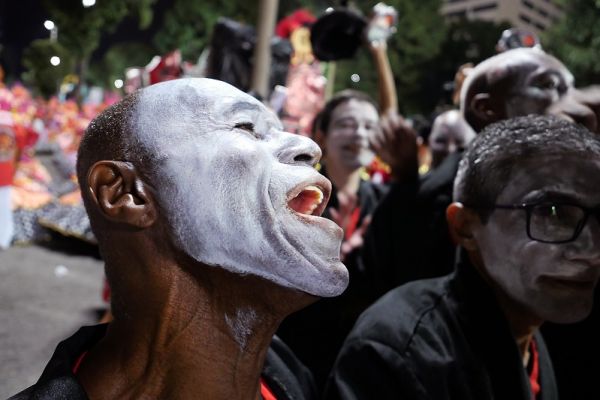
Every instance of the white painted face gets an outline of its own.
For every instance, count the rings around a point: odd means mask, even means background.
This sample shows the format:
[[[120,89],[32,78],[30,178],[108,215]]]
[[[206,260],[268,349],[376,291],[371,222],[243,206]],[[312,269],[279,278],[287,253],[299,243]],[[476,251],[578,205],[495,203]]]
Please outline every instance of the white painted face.
[[[286,287],[297,289],[318,296],[338,296],[348,285],[348,272],[339,259],[342,231],[335,223],[320,217],[330,192],[330,182],[312,168],[321,155],[317,145],[308,138],[284,132],[278,118],[252,97],[223,82],[207,79],[186,79],[166,82],[149,87],[141,92],[134,129],[139,133],[141,144],[157,155],[158,160],[154,176],[160,205],[172,230],[176,245],[196,260],[209,265],[219,266],[236,273],[256,275]]]
[[[548,108],[566,94],[569,88],[573,86],[573,76],[561,62],[547,53],[534,49],[526,49],[527,51],[514,52],[507,66],[514,78],[512,86],[506,96],[505,106],[507,118],[532,114],[545,114]]]
[[[458,110],[450,110],[440,115],[435,119],[429,139],[429,145],[432,155],[432,165],[434,168],[440,165],[447,156],[458,151],[463,151],[474,138],[476,134],[469,124],[464,119]]]
[[[522,210],[506,210],[496,209],[491,215],[487,224],[478,226],[474,234],[480,250],[486,272],[500,289],[512,299],[543,320],[561,323],[576,322],[586,317],[592,309],[594,289],[600,276],[600,223],[597,216],[591,214],[579,237],[573,242],[561,244],[549,244],[531,240],[526,233],[526,212]],[[600,203],[600,161],[571,155],[533,157],[514,166],[512,176],[495,203],[500,204],[517,204],[543,201],[554,202],[559,201],[573,203],[587,207],[597,207]]]
[[[325,140],[325,147],[327,154],[327,163],[337,165],[350,170],[370,165],[375,156],[374,152],[369,148],[370,139],[377,131],[379,127],[379,117],[376,109],[372,104],[360,100],[352,99],[339,105],[333,110]]]

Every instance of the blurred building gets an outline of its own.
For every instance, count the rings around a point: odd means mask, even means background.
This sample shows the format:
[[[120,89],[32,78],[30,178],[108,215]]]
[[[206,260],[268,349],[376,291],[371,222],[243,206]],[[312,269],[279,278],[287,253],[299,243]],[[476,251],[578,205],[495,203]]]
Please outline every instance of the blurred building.
[[[468,19],[479,19],[498,22],[506,21],[515,27],[529,30],[539,34],[547,29],[561,18],[564,13],[563,7],[552,0],[444,0],[441,10],[442,15],[449,19],[467,18]]]

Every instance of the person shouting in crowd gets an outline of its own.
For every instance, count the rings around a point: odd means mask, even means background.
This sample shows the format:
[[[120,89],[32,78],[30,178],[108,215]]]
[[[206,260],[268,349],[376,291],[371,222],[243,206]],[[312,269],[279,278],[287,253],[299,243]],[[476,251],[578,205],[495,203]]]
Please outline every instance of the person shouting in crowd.
[[[558,399],[552,364],[539,329],[544,321],[571,323],[585,318],[592,308],[594,289],[600,277],[600,194],[596,189],[600,183],[600,139],[585,128],[553,116],[528,116],[503,121],[486,127],[473,142],[462,158],[454,186],[454,202],[448,207],[447,218],[453,236],[460,245],[460,256],[455,271],[449,276],[408,283],[388,293],[362,315],[346,341],[335,366],[326,395],[328,399],[449,399]]]
[[[320,216],[330,195],[330,183],[313,168],[322,154],[317,145],[308,138],[283,132],[280,121],[258,101],[225,83],[208,79],[187,79],[160,83],[139,91],[101,113],[88,127],[79,149],[77,169],[84,202],[106,266],[114,318],[110,324],[84,328],[60,344],[39,381],[13,399],[100,399],[260,399],[309,399],[314,392],[309,373],[279,339],[271,339],[282,318],[324,296],[337,296],[347,287],[348,273],[338,256],[343,231],[333,222]]]

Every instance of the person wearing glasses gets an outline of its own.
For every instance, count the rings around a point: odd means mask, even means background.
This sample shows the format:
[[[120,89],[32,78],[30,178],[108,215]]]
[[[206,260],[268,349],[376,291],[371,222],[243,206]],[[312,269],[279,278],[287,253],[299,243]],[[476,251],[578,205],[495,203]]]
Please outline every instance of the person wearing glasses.
[[[488,126],[476,137],[462,158],[454,185],[454,202],[447,208],[447,218],[451,233],[460,247],[456,270],[448,276],[409,283],[389,292],[362,315],[345,342],[328,383],[326,399],[477,399],[546,400],[559,398],[552,364],[539,329],[543,322],[572,323],[584,319],[592,310],[594,289],[600,277],[600,164],[600,138],[583,127],[553,116],[528,116],[506,120]]]

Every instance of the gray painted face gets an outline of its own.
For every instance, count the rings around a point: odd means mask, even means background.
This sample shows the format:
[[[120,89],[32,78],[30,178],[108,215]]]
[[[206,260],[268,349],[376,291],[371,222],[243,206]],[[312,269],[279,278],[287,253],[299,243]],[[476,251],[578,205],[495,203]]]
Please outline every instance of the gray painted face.
[[[429,138],[429,145],[432,155],[432,167],[438,167],[444,159],[449,155],[458,151],[463,151],[476,136],[474,131],[463,118],[458,110],[449,110],[439,115],[435,120]]]
[[[209,265],[219,266],[235,273],[256,275],[281,285],[319,296],[336,296],[348,286],[348,272],[339,259],[342,231],[335,223],[310,213],[320,213],[326,204],[319,204],[319,193],[330,191],[330,183],[311,167],[322,155],[317,145],[310,139],[284,132],[278,118],[252,97],[223,82],[207,79],[186,79],[166,82],[149,87],[141,93],[134,129],[140,134],[140,144],[159,157],[153,174],[159,194],[159,203],[173,232],[176,245],[196,260]]]
[[[506,117],[522,116],[532,114],[544,114],[549,106],[557,102],[573,85],[573,76],[561,62],[548,54],[531,48],[530,52],[516,53],[506,66],[514,77],[514,83],[506,97]]]
[[[494,210],[486,224],[478,227],[475,235],[482,257],[486,273],[507,296],[543,320],[561,323],[575,322],[584,318],[591,312],[594,289],[600,276],[600,221],[591,215],[579,237],[574,242],[559,244],[550,244],[534,241],[526,235],[526,214],[524,210]],[[497,199],[497,204],[519,204],[539,201],[550,202],[565,201],[587,207],[594,207],[600,204],[600,161],[572,155],[549,155],[545,157],[534,157],[517,163],[506,186]]]

